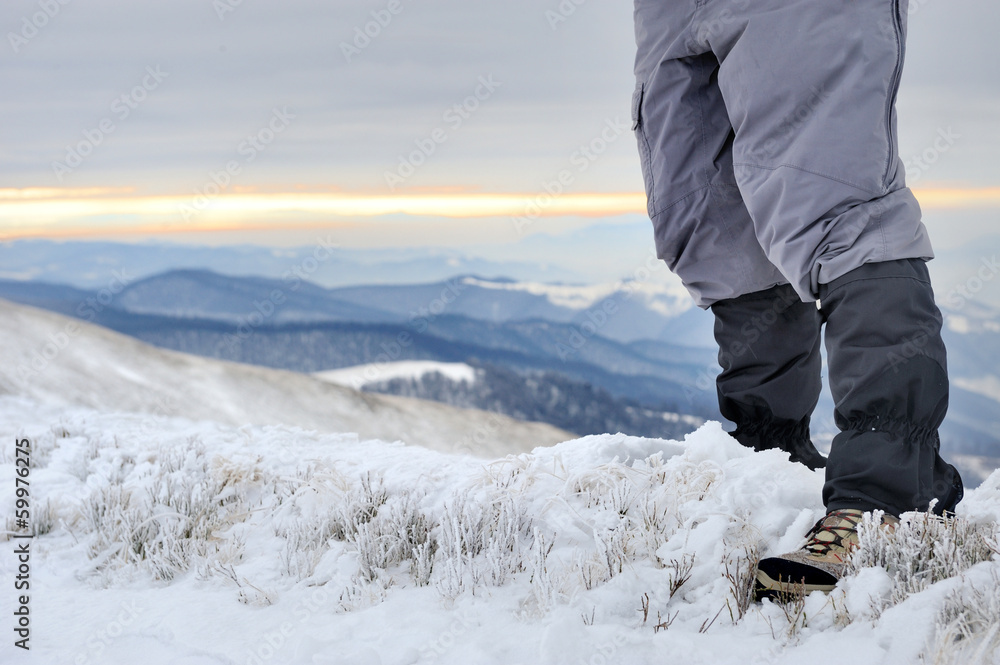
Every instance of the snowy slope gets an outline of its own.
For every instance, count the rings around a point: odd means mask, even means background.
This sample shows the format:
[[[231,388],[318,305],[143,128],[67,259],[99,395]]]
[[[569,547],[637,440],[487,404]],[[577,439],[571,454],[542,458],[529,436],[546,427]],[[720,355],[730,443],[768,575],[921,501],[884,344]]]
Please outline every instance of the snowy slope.
[[[0,400],[0,486],[13,488],[15,436],[32,441],[33,525],[43,533],[31,541],[31,663],[276,664],[407,665],[436,663],[461,665],[731,663],[1000,663],[1000,556],[991,554],[984,537],[996,545],[1000,503],[1000,472],[969,495],[961,507],[961,546],[939,548],[952,575],[900,584],[904,572],[864,566],[829,597],[817,593],[797,603],[740,606],[749,553],[788,550],[823,511],[818,496],[824,479],[777,452],[751,453],[711,423],[681,442],[608,435],[587,438],[489,462],[424,449],[285,427],[242,427],[168,419],[150,433],[140,416],[40,405],[9,396]],[[914,557],[932,547],[909,532],[896,548]],[[0,575],[12,580],[16,566],[9,541],[0,550]],[[23,662],[9,635],[0,648],[0,662]],[[12,617],[14,593],[0,593],[0,615]],[[12,515],[14,492],[2,492],[0,510]]]
[[[240,426],[247,424],[286,424],[327,432],[355,432],[365,438],[401,441],[447,451],[460,449],[471,454],[492,456],[524,451],[538,445],[566,440],[573,436],[549,425],[519,422],[500,415],[405,398],[361,393],[300,374],[201,358],[155,348],[128,337],[66,317],[0,300],[0,394],[18,395],[42,404],[78,405],[102,411],[147,413],[149,426],[154,429],[160,416],[179,416]]]

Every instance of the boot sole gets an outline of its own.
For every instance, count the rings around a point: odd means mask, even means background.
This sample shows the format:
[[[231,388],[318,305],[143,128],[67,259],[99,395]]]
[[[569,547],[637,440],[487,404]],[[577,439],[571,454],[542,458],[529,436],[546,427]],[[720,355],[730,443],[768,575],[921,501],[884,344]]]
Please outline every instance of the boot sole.
[[[781,602],[785,602],[799,595],[807,596],[814,591],[820,591],[824,593],[828,593],[835,588],[835,584],[808,584],[801,580],[797,582],[775,580],[766,573],[758,569],[756,575],[754,593],[755,600],[759,602],[765,598]]]

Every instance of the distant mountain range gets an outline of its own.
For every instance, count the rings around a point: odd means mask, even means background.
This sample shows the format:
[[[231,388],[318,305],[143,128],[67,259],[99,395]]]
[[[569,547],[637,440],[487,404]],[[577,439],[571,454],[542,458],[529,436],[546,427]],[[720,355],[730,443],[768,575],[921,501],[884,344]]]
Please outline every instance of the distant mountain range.
[[[202,271],[177,271],[133,283],[106,297],[76,289],[36,283],[0,281],[0,297],[83,318],[158,346],[210,357],[303,372],[313,372],[365,364],[410,360],[469,362],[488,369],[489,381],[521,395],[529,394],[528,383],[542,383],[553,392],[587,397],[590,415],[570,431],[586,435],[611,428],[651,435],[680,436],[714,413],[714,392],[689,389],[715,363],[710,349],[661,344],[657,355],[643,353],[641,341],[626,343],[595,334],[620,327],[622,336],[635,336],[637,331],[662,329],[668,319],[661,314],[646,313],[645,327],[625,328],[632,303],[650,302],[663,312],[678,302],[671,292],[608,287],[555,288],[555,303],[549,299],[544,286],[463,277],[438,284],[334,289],[256,278],[228,278]],[[524,400],[497,399],[497,388],[490,397],[480,394],[478,403],[467,398],[452,403],[492,408],[507,402],[510,415],[526,415]],[[532,410],[533,416],[550,423],[565,423],[572,406],[563,399],[551,401],[548,413]],[[537,318],[516,319],[520,306]],[[678,413],[696,416],[691,422],[677,420]],[[609,314],[608,303],[619,303],[621,308]],[[596,413],[596,404],[603,404],[603,414]]]
[[[296,278],[229,277],[202,270],[180,270],[94,290],[26,281],[0,280],[0,297],[83,318],[162,347],[210,357],[305,372],[407,360],[462,362],[480,368],[489,380],[466,393],[420,381],[371,381],[368,389],[435,398],[457,404],[502,409],[513,415],[533,417],[582,434],[616,428],[635,435],[678,436],[703,418],[718,419],[714,388],[716,368],[711,315],[690,306],[685,294],[671,285],[637,281],[578,286],[460,276],[432,283],[325,288]],[[1000,456],[1000,315],[986,303],[970,300],[957,310],[948,310],[947,338],[953,386],[952,405],[942,435],[945,448],[970,454]],[[830,417],[817,417],[815,430],[821,446],[834,430]],[[567,418],[573,399],[587,401],[587,417]],[[527,408],[527,403],[547,403],[540,397],[546,389],[556,396],[546,409]],[[817,412],[829,414],[833,407],[827,394]],[[680,415],[694,416],[694,421],[677,420]]]
[[[42,240],[23,240],[0,243],[0,278],[70,284],[82,288],[105,288],[117,272],[136,280],[172,270],[211,270],[224,275],[247,276],[252,275],[278,279],[291,275],[326,286],[411,283],[444,280],[459,274],[477,274],[491,276],[511,276],[518,279],[548,281],[579,281],[587,275],[551,262],[546,266],[512,257],[492,259],[478,257],[457,249],[430,248],[365,250],[340,248],[329,234],[318,234],[315,243],[304,247],[270,248],[250,245],[213,247],[161,243],[57,242]]]
[[[582,284],[607,283],[632,278],[677,286],[678,282],[653,255],[652,226],[643,215],[630,215],[617,222],[598,221],[587,227],[563,233],[534,233],[514,241],[452,247],[417,247],[364,249],[337,246],[335,234],[318,231],[314,243],[300,247],[220,246],[161,243],[132,243],[25,240],[0,242],[0,279],[66,284],[93,291],[112,285],[116,272],[134,281],[176,270],[208,270],[227,276],[253,276],[281,280],[292,275],[324,287],[437,283],[462,275],[479,275],[490,279],[507,278],[522,282]],[[1000,309],[1000,266],[996,263],[1000,248],[1000,235],[951,249],[937,251],[937,258],[929,264],[939,299],[955,303],[963,291],[974,300]]]

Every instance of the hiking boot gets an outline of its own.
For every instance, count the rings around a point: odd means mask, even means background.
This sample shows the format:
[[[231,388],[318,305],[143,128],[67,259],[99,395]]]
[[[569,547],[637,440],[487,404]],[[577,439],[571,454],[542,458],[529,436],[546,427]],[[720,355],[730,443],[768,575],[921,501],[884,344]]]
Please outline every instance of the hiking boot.
[[[833,510],[814,525],[807,535],[807,541],[803,548],[794,552],[764,559],[759,562],[756,576],[755,599],[774,598],[783,599],[800,594],[807,595],[813,591],[830,592],[842,576],[850,554],[858,545],[857,527],[863,516],[863,511],[854,509]],[[900,520],[890,515],[882,515],[882,525],[892,529]]]

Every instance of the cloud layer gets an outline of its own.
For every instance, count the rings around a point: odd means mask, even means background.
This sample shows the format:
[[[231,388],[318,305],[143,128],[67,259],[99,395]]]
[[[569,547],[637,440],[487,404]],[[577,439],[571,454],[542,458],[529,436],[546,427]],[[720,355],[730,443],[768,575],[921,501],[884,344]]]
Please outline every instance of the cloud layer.
[[[620,129],[627,121],[634,47],[630,6],[593,0],[510,0],[500,3],[465,3],[452,0],[377,0],[349,1],[177,0],[167,3],[123,3],[110,0],[6,0],[0,7],[0,87],[7,92],[0,103],[0,176],[5,187],[129,188],[143,195],[196,196],[215,186],[224,191],[334,191],[376,196],[392,193],[542,192],[567,169],[574,175],[566,189],[575,192],[636,192],[642,184],[632,132]],[[991,68],[1000,60],[1000,47],[992,37],[1000,12],[989,0],[970,0],[957,7],[942,0],[912,0],[907,68],[899,101],[902,154],[914,185],[985,188],[998,185],[1000,89]]]

